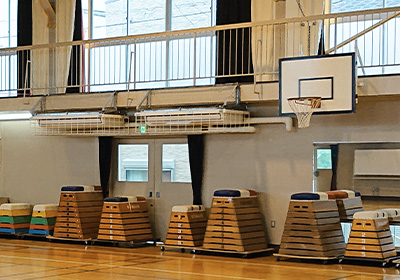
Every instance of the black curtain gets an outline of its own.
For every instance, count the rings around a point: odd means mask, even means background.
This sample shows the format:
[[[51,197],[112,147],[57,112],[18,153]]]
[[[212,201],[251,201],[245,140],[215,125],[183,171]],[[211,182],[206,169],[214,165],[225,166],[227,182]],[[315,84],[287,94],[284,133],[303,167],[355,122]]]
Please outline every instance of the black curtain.
[[[71,53],[71,59],[69,75],[68,80],[68,86],[81,84],[82,76],[82,66],[80,62],[81,60],[81,56],[83,53],[83,48],[79,46],[73,46]],[[77,0],[76,3],[75,15],[74,30],[73,37],[73,41],[78,41],[83,40],[83,35],[82,12],[82,7],[81,0]],[[68,93],[80,93],[80,87],[68,87],[66,91]]]
[[[104,197],[108,197],[109,193],[109,184],[111,172],[111,168],[112,148],[112,137],[99,137],[99,159],[100,175],[100,179],[103,195]]]
[[[318,49],[318,53],[316,53],[320,56],[321,56],[325,55],[325,51],[324,34],[324,26],[322,25],[321,33],[319,41]]]
[[[253,70],[251,54],[251,31],[249,27],[245,29],[241,28],[217,32],[218,48],[217,73],[218,75],[241,74],[252,74]],[[216,23],[218,25],[222,25],[246,22],[251,22],[251,0],[217,0]],[[219,78],[216,79],[216,83],[253,82],[253,75],[248,76]]]
[[[191,175],[193,195],[193,205],[202,205],[202,186],[203,180],[204,158],[204,135],[188,135],[189,158]]]
[[[337,190],[337,176],[338,158],[338,151],[339,149],[338,145],[332,145],[330,146],[331,152],[331,156],[332,170],[332,174],[331,185],[330,190]]]
[[[18,4],[17,27],[17,46],[27,46],[32,45],[32,1],[22,0],[18,0]],[[22,89],[25,85],[25,80],[26,72],[25,74],[26,64],[28,60],[30,60],[30,51],[17,51],[18,75],[18,88]],[[30,66],[28,66],[27,84],[26,85],[28,89],[30,86]],[[23,96],[23,90],[18,90],[18,96]],[[28,91],[27,94],[31,94]]]

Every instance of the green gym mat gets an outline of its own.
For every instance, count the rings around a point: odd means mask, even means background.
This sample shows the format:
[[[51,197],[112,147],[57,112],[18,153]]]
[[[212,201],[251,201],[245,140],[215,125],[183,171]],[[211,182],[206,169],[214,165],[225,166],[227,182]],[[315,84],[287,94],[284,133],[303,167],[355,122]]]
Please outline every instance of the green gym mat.
[[[0,216],[0,223],[16,224],[25,223],[30,223],[31,217],[32,216],[17,216],[13,217],[7,216]]]
[[[50,218],[45,218],[33,217],[30,221],[31,224],[38,225],[55,225],[56,219],[56,217]]]

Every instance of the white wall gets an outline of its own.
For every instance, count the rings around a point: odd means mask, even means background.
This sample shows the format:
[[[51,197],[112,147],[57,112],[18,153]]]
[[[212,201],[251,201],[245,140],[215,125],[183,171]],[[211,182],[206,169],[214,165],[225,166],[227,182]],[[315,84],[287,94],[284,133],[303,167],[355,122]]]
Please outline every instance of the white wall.
[[[286,131],[283,125],[276,125],[260,126],[258,134],[238,135],[207,135],[206,140],[206,156],[203,200],[206,207],[210,207],[213,190],[220,188],[252,188],[261,193],[260,201],[263,205],[263,213],[265,217],[269,241],[273,244],[279,244],[285,220],[291,193],[301,191],[312,191],[313,169],[313,142],[367,141],[400,141],[400,135],[400,100],[393,98],[360,98],[355,114],[312,116],[310,127],[290,133]],[[258,107],[259,111],[273,111],[272,106]],[[347,175],[345,180],[338,179],[338,183],[347,184],[349,180]],[[270,226],[271,220],[276,220],[276,228],[272,229]],[[347,164],[352,166],[352,162]]]
[[[372,141],[400,141],[400,100],[393,98],[361,97],[356,110],[356,114],[313,116],[310,127],[292,132],[286,132],[284,125],[259,125],[257,134],[227,134],[206,136],[206,146],[203,201],[206,207],[210,207],[213,191],[219,188],[252,188],[261,193],[260,200],[265,218],[269,243],[279,244],[286,216],[287,209],[291,192],[312,191],[313,169],[313,142]],[[96,137],[91,138],[48,136],[31,136],[29,122],[1,122],[2,175],[0,192],[0,196],[9,196],[11,200],[30,203],[57,202],[61,186],[67,184],[99,184],[98,159],[98,141]],[[254,115],[261,116],[275,116],[277,111],[277,104],[269,104],[253,107]],[[351,162],[340,162],[340,166],[352,166]],[[276,220],[276,228],[270,228],[271,220]],[[347,175],[343,183],[351,179]]]
[[[269,243],[279,244],[285,221],[290,194],[294,192],[305,191],[312,191],[312,167],[313,147],[312,142],[303,131],[296,133],[288,133],[283,125],[272,125],[270,126],[261,126],[259,133],[243,135],[209,135],[206,139],[206,155],[203,202],[208,208],[211,204],[212,194],[215,189],[222,188],[238,188],[253,189],[261,193],[259,199],[266,221]],[[271,220],[276,220],[276,228],[270,229]]]
[[[0,123],[1,129],[1,179],[0,196],[9,196],[12,202],[24,202],[32,204],[45,203],[58,203],[60,195],[60,189],[62,185],[86,184],[87,185],[100,184],[99,174],[98,153],[98,138],[94,137],[90,138],[82,138],[42,136],[34,136],[31,134],[29,121],[9,121]]]

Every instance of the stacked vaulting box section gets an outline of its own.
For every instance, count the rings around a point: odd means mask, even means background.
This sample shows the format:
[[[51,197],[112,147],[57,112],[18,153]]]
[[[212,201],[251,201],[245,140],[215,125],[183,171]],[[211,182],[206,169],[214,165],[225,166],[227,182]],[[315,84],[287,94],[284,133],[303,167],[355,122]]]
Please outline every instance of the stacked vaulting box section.
[[[35,205],[33,209],[32,216],[32,220],[31,218],[30,225],[29,234],[46,235],[53,235],[58,210],[58,206],[54,204],[41,204],[39,205]]]
[[[19,233],[28,233],[30,224],[31,216],[32,209],[30,205],[25,203],[5,203],[0,206],[0,233],[12,233],[14,234]]]
[[[279,254],[304,257],[329,258],[336,258],[344,255],[345,249],[345,244],[340,222],[338,210],[336,203],[333,196],[329,197],[327,193],[297,193],[292,195],[290,203],[280,247]]]
[[[128,241],[146,241],[152,239],[152,234],[147,205],[145,197],[139,196],[129,196],[125,197],[111,197],[104,200],[103,210],[101,216],[101,221],[99,230],[98,239],[103,240]]]
[[[101,188],[92,186],[66,186],[61,188],[61,193],[58,211],[54,233],[54,237],[62,238],[87,239],[96,238],[98,233],[101,214],[103,203],[103,195],[101,191]]]
[[[333,196],[336,201],[338,207],[339,215],[341,219],[352,219],[354,214],[354,213],[358,212],[363,211],[363,208],[360,194],[358,191],[344,190],[340,190],[336,191],[330,191],[326,193],[330,196]]]
[[[389,226],[389,221],[387,213],[383,211],[365,211],[355,213],[353,221],[350,235],[346,249],[345,257],[350,257],[376,259],[384,259],[396,256],[395,246],[394,245]]]
[[[384,211],[387,215],[389,222],[399,222],[400,220],[400,209],[389,208],[387,209],[382,209],[378,211]]]
[[[204,234],[206,229],[207,221],[207,217],[203,206],[199,205],[182,205],[178,206],[173,206],[168,231],[165,243],[166,245],[187,246],[192,247],[196,246],[200,246],[203,244]]]
[[[228,251],[249,252],[267,248],[264,228],[257,198],[257,192],[250,190],[216,190],[214,194],[211,211],[207,225],[203,248],[207,249]]]

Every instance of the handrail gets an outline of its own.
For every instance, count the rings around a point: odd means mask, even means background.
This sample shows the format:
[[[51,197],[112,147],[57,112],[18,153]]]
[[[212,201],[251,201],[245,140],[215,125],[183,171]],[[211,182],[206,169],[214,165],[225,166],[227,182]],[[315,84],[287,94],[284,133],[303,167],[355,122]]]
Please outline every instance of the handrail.
[[[95,44],[97,43],[101,45],[108,42],[123,41],[133,41],[139,39],[145,39],[157,37],[164,37],[183,34],[221,31],[232,29],[244,28],[248,28],[266,25],[280,25],[288,23],[304,22],[306,21],[325,20],[335,18],[367,15],[379,13],[387,13],[399,11],[400,7],[396,7],[392,8],[374,9],[373,10],[338,13],[300,17],[287,18],[283,19],[252,22],[232,24],[214,26],[212,27],[190,29],[171,31],[152,33],[135,35],[123,36],[100,39],[94,39],[66,42],[62,42],[47,44],[40,44],[28,46],[22,46],[10,48],[0,48],[0,52],[11,51],[19,51],[43,48],[49,48],[84,45],[89,44]]]
[[[326,31],[325,39],[329,49],[325,53],[354,51],[350,47],[358,38],[361,47],[357,52],[358,61],[363,61],[365,65],[358,65],[364,74],[376,73],[376,69],[381,69],[383,73],[395,72],[397,68],[384,68],[388,66],[400,66],[400,61],[396,56],[396,42],[400,45],[400,37],[394,36],[394,44],[388,44],[389,36],[382,36],[377,40],[373,37],[377,29],[386,33],[393,28],[400,28],[399,22],[394,19],[400,16],[400,7],[390,8],[263,21],[232,24],[210,27],[108,38],[46,44],[0,49],[0,68],[7,71],[0,71],[0,92],[11,95],[23,90],[28,94],[41,95],[65,93],[69,87],[78,92],[128,91],[127,105],[134,100],[130,96],[131,90],[165,87],[197,86],[215,83],[216,78],[233,84],[240,77],[254,77],[254,92],[258,83],[278,80],[278,64],[280,58],[302,56],[316,53],[321,27]],[[17,65],[18,61],[32,61],[29,70]],[[366,58],[366,47],[373,50],[371,58]],[[381,42],[386,47],[377,49]],[[375,69],[368,70],[369,66]],[[141,101],[142,105],[146,98]]]

